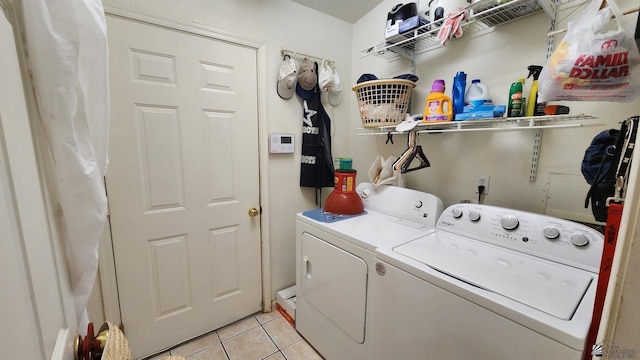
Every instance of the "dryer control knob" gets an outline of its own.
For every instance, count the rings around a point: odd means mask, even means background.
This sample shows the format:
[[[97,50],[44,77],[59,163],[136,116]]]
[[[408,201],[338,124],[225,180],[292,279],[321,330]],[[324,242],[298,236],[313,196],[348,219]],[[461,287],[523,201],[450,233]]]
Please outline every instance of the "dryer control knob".
[[[423,206],[423,202],[419,200],[418,200],[415,205],[415,208],[419,208],[418,209],[422,207]]]
[[[451,212],[451,213],[454,218],[458,218],[462,217],[463,213],[462,209],[458,208],[453,208]]]
[[[544,228],[543,231],[544,236],[548,239],[556,239],[558,238],[560,234],[559,230],[555,227],[551,226],[548,226]]]
[[[501,218],[501,225],[504,229],[508,230],[512,230],[516,229],[519,225],[519,221],[517,217],[514,215],[506,215]]]
[[[585,234],[581,233],[575,233],[571,235],[570,240],[572,244],[578,247],[582,247],[587,245],[589,243],[589,239]]]
[[[481,217],[481,216],[480,212],[475,211],[471,211],[469,214],[469,219],[474,222],[479,221]]]
[[[369,197],[373,193],[374,189],[373,184],[369,183],[361,183],[356,186],[356,192],[361,198],[365,199]]]

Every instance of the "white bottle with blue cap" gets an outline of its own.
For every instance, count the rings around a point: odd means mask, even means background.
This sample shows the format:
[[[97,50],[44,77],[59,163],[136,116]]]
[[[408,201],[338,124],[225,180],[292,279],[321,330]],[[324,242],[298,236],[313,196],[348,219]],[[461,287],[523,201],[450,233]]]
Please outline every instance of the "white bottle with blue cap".
[[[471,84],[467,90],[465,96],[465,105],[471,107],[471,111],[477,110],[482,106],[492,106],[492,101],[487,86],[481,83],[480,79],[473,79]]]

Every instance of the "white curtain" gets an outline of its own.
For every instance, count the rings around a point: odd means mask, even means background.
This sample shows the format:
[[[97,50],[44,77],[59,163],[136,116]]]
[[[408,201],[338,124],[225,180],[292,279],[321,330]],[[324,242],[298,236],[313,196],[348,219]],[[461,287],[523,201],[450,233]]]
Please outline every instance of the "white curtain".
[[[66,259],[73,293],[79,330],[86,331],[87,325],[86,305],[95,281],[98,263],[98,244],[106,221],[107,203],[103,179],[106,171],[108,160],[107,154],[109,121],[108,56],[106,25],[103,7],[100,0],[21,0],[28,57],[38,109],[49,147],[53,156]]]

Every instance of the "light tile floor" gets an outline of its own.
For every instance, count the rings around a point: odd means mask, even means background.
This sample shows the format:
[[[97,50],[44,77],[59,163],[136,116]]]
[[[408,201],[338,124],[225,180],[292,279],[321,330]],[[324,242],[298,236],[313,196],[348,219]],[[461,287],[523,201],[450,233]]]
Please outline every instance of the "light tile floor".
[[[167,352],[153,356],[147,360],[160,359],[169,355],[183,356],[190,360],[321,360],[323,359],[276,310],[270,313],[261,313],[251,316],[213,332],[204,335],[171,349]]]

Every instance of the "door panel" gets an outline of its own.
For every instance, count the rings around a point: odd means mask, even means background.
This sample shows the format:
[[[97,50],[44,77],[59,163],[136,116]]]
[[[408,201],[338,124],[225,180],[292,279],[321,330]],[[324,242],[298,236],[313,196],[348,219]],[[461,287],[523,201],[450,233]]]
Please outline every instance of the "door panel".
[[[112,118],[110,146],[110,164],[107,179],[115,260],[123,323],[134,357],[147,355],[230,323],[261,309],[261,270],[259,218],[248,217],[247,209],[259,206],[258,142],[256,49],[112,16],[108,16]]]
[[[140,160],[143,181],[142,188],[144,193],[145,209],[147,214],[159,211],[172,209],[177,210],[184,210],[184,188],[182,180],[182,170],[184,166],[179,152],[182,147],[179,130],[180,126],[177,109],[146,106],[136,106],[136,129],[137,137],[136,141],[139,145]]]

